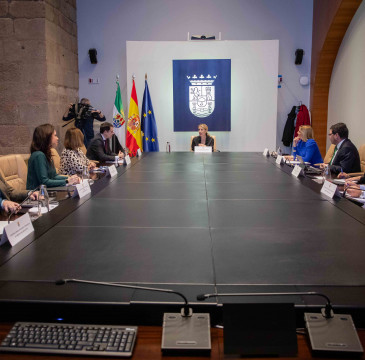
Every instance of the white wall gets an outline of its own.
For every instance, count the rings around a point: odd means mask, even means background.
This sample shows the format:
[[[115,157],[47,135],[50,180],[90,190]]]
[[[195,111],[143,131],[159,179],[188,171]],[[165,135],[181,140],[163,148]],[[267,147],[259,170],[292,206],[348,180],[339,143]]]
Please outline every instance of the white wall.
[[[173,73],[172,64],[173,60],[194,59],[231,59],[231,132],[215,132],[217,147],[220,151],[261,151],[267,147],[273,149],[276,145],[275,139],[276,127],[278,53],[279,43],[276,39],[269,41],[211,41],[199,42],[195,41],[173,42],[127,42],[127,78],[131,79],[133,74],[137,76],[135,82],[137,91],[140,95],[138,101],[141,107],[144,84],[144,74],[148,73],[148,83],[157,122],[160,150],[164,151],[166,142],[170,141],[173,151],[189,151],[190,137],[198,132],[173,132]],[[132,83],[129,80],[127,88],[131,93]],[[203,117],[200,122],[205,122]]]
[[[332,73],[329,95],[328,118],[328,128],[333,124],[340,122],[346,123],[349,129],[349,137],[357,147],[365,143],[365,118],[364,114],[365,90],[365,2],[362,2],[353,19],[341,44]],[[327,148],[329,145],[329,139],[327,139]]]
[[[176,0],[77,0],[77,11],[79,58],[79,72],[80,97],[89,97],[93,105],[103,110],[108,120],[112,119],[112,107],[115,95],[115,75],[119,73],[124,108],[127,113],[130,94],[127,90],[128,80],[126,70],[126,41],[186,41],[188,32],[192,34],[212,34],[218,37],[220,31],[224,40],[279,40],[279,73],[283,75],[284,85],[278,92],[277,115],[277,141],[280,142],[284,126],[291,107],[301,101],[308,106],[309,100],[309,86],[303,87],[298,83],[301,74],[310,75],[313,0]],[[294,65],[294,53],[297,48],[303,48],[305,52],[302,65],[298,66]],[[91,65],[87,55],[90,48],[96,48],[98,52],[98,65]],[[97,85],[88,85],[88,77],[100,78],[101,83]]]

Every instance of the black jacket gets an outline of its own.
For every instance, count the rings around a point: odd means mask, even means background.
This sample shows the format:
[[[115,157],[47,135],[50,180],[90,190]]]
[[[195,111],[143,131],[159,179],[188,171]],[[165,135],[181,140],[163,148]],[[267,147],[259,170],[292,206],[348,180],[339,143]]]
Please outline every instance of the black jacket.
[[[206,135],[206,139],[205,144],[207,146],[211,146],[212,148],[212,152],[214,149],[214,138],[208,135]],[[195,137],[194,137],[192,141],[192,145],[191,150],[194,151],[195,146],[199,146],[199,145],[201,142],[201,137],[199,136]]]
[[[354,144],[348,139],[345,139],[337,151],[336,155],[332,164],[330,167],[331,172],[337,174],[341,172],[341,168],[345,173],[361,172],[360,159],[358,151]]]
[[[296,106],[293,106],[288,116],[285,127],[284,128],[282,139],[284,146],[290,146],[293,140],[294,131],[295,129],[294,122],[296,118]]]
[[[109,145],[109,151],[105,152],[104,141],[102,137],[102,136],[99,132],[90,142],[86,155],[88,159],[92,160],[96,160],[102,162],[110,161],[114,161],[117,154],[112,152],[110,149],[110,142]],[[107,141],[109,142],[109,138]]]

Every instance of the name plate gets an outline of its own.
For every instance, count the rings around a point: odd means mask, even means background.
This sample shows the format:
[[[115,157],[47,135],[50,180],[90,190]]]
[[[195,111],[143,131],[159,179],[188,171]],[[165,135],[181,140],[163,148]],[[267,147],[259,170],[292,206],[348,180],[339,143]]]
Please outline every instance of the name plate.
[[[13,246],[17,244],[23,240],[27,236],[34,231],[34,228],[31,221],[30,217],[28,213],[25,214],[8,225],[4,227],[4,231],[0,242],[0,246],[8,241]]]
[[[117,170],[115,166],[116,165],[112,165],[108,167],[108,175],[113,178],[113,177],[117,176],[118,172],[117,174]]]
[[[327,196],[331,198],[333,198],[336,193],[337,187],[337,185],[330,182],[326,180],[325,181],[322,187],[320,192]]]
[[[267,148],[265,148],[263,154],[263,156],[269,156],[269,149]]]
[[[137,151],[137,155],[139,158],[142,154],[141,149],[138,149]]]
[[[127,165],[131,164],[131,160],[129,155],[125,155],[123,163],[126,165]]]
[[[76,188],[73,194],[73,197],[77,197],[77,195],[80,199],[87,195],[91,193],[91,189],[88,181],[86,180],[81,183],[76,185]]]
[[[276,161],[277,162],[275,163],[280,165],[283,161],[283,156],[279,155],[277,155]]]
[[[298,178],[302,173],[303,175],[303,173],[302,169],[303,170],[299,165],[295,165],[294,169],[292,171],[292,175],[293,175]]]
[[[194,151],[196,153],[212,153],[212,147],[210,146],[195,146]]]

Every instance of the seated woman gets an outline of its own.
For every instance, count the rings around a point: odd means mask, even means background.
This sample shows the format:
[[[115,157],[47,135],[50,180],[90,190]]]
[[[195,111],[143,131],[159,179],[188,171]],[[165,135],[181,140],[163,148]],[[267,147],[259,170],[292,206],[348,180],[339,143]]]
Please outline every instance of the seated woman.
[[[316,142],[313,138],[313,130],[311,126],[307,125],[301,125],[298,131],[298,137],[294,138],[293,145],[293,159],[297,155],[301,156],[304,162],[308,162],[312,165],[314,164],[323,163],[323,160]]]
[[[193,138],[191,146],[191,150],[193,151],[195,150],[195,146],[211,146],[213,151],[214,147],[214,140],[208,133],[208,126],[205,124],[202,124],[198,125],[199,136]]]
[[[78,173],[82,172],[84,166],[87,166],[89,170],[95,168],[95,163],[90,161],[86,156],[81,149],[84,143],[84,136],[80,129],[74,127],[67,130],[65,137],[64,143],[65,149],[61,152],[60,169],[60,173],[67,175],[74,175]]]
[[[65,176],[57,175],[52,159],[51,148],[56,148],[58,144],[58,138],[55,130],[53,126],[49,124],[44,124],[37,127],[34,131],[30,151],[31,151],[31,155],[28,161],[27,186],[27,189],[33,189],[43,184],[49,187],[65,186],[67,184],[74,184],[79,183],[79,179],[77,175],[69,177]]]

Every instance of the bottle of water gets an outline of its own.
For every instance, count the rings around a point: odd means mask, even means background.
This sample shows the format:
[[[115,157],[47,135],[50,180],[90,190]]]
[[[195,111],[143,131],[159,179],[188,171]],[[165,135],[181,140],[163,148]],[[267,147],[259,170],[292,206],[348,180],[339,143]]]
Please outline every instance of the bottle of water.
[[[166,152],[170,153],[171,151],[171,147],[170,142],[167,142],[166,147]]]
[[[42,214],[42,206],[45,206],[49,213],[49,197],[46,186],[42,184],[40,187],[40,189],[38,199],[38,216],[41,216]]]
[[[280,145],[277,150],[277,155],[282,155],[282,151]]]

